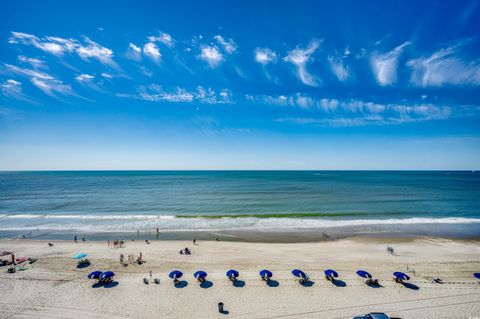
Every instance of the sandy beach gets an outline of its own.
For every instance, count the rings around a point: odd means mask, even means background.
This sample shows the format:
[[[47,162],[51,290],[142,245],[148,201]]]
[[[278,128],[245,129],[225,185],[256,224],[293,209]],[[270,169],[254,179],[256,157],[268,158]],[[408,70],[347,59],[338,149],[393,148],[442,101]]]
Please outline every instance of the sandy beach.
[[[440,239],[339,239],[329,242],[285,244],[201,241],[195,246],[189,241],[153,241],[148,245],[142,241],[126,242],[124,248],[110,248],[105,241],[78,243],[58,241],[51,248],[45,241],[5,240],[0,242],[0,249],[14,252],[17,257],[35,257],[40,259],[25,270],[11,274],[6,272],[7,267],[2,267],[0,274],[0,317],[5,318],[221,318],[350,318],[354,315],[377,311],[387,312],[390,316],[404,318],[474,318],[480,315],[480,285],[471,274],[480,270],[480,244],[474,241],[455,241]],[[97,270],[114,270],[116,283],[110,287],[92,288],[95,281],[87,279],[87,273]],[[373,288],[365,285],[354,272],[363,268],[380,280],[381,288]],[[303,269],[311,278],[314,284],[309,287],[301,286],[289,271],[295,268]],[[181,269],[188,284],[182,288],[175,288],[167,274],[173,269]],[[143,265],[131,264],[123,267],[119,262],[120,254],[138,256],[141,251],[146,261]],[[409,288],[392,282],[393,271],[404,271],[410,275],[413,286]],[[92,264],[80,270],[71,257],[78,252],[87,253]],[[230,268],[238,269],[243,287],[234,287],[224,274]],[[203,289],[192,275],[198,268],[207,271],[210,283]],[[339,272],[339,285],[334,285],[323,278],[323,269],[334,268]],[[264,268],[270,269],[277,284],[269,286],[259,278],[258,271]],[[143,277],[150,279],[150,269],[154,278],[160,278],[160,284],[144,285]],[[223,302],[229,314],[220,314],[217,309],[218,302]],[[193,251],[191,255],[180,255],[179,250],[186,247]],[[431,283],[431,277],[443,278],[444,284]],[[387,245],[394,247],[396,255],[386,253]]]

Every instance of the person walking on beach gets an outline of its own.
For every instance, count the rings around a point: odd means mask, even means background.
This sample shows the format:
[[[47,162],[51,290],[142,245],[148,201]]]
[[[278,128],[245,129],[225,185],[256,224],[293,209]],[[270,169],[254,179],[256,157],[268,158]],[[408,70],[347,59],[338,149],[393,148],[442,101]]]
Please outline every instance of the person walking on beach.
[[[78,242],[77,239],[77,235],[75,235],[74,238],[74,242],[77,243]]]
[[[194,236],[193,241],[193,245],[196,245],[196,238]]]

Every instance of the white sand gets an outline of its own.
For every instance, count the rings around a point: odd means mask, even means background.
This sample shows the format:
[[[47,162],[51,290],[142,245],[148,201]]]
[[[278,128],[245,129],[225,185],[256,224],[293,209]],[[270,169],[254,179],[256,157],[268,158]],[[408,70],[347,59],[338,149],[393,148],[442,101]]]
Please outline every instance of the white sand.
[[[153,241],[149,246],[142,242],[127,242],[124,248],[108,248],[105,242],[90,242],[84,243],[56,242],[54,248],[41,241],[0,241],[0,250],[14,251],[16,256],[39,257],[39,262],[29,265],[30,269],[12,274],[6,273],[6,267],[0,267],[0,316],[4,318],[263,318],[350,318],[354,315],[374,311],[381,311],[395,317],[408,318],[480,318],[480,286],[471,273],[480,271],[480,246],[478,242],[458,242],[435,239],[399,240],[375,239],[350,239],[330,242],[293,244],[259,244],[235,242],[200,242],[198,246],[183,241]],[[97,269],[115,271],[118,285],[112,288],[91,288],[94,281],[86,278],[87,273]],[[392,271],[407,271],[407,265],[415,270],[411,282],[420,288],[416,291],[392,282]],[[384,288],[372,288],[364,285],[354,272],[358,269],[365,269],[379,279]],[[137,255],[141,251],[148,263],[141,265],[121,266],[118,261],[120,253]],[[289,272],[294,268],[300,268],[309,274],[315,283],[310,287],[301,287]],[[184,288],[175,288],[168,278],[168,272],[175,268],[181,269],[189,285]],[[337,269],[347,287],[336,287],[322,277],[325,268]],[[193,277],[193,272],[199,269],[206,270],[213,286],[206,289],[200,287]],[[240,270],[240,279],[246,282],[244,287],[233,287],[224,275],[229,268]],[[269,287],[259,279],[258,271],[263,268],[271,269],[279,287]],[[79,270],[71,256],[79,252],[88,253],[93,265]],[[142,278],[149,277],[149,270],[153,271],[153,278],[160,278],[161,284],[143,285]],[[224,301],[228,315],[218,314],[217,304]],[[192,250],[192,256],[179,255],[177,251],[187,246]],[[396,249],[397,256],[388,255],[385,248],[390,244]],[[431,284],[431,276],[443,278],[444,284]]]

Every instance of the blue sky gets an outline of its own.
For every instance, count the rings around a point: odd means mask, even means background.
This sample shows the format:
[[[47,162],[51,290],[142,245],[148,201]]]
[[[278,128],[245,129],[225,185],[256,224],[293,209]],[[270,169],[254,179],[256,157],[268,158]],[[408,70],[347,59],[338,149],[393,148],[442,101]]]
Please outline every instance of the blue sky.
[[[478,1],[324,1],[185,1],[158,3],[151,1],[83,2],[41,1],[1,2],[0,10],[0,170],[31,169],[480,169],[480,5]]]

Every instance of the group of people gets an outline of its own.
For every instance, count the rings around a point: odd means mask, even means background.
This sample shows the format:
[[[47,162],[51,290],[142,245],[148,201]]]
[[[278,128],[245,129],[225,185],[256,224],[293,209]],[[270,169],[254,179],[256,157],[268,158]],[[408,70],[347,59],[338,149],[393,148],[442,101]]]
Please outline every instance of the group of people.
[[[120,259],[119,257],[120,264],[122,264],[124,266],[128,266],[128,264],[131,264],[136,263],[140,265],[146,262],[143,258],[143,256],[142,252],[140,252],[138,257],[136,258],[134,254],[130,254],[127,256],[127,260],[125,263],[125,258],[123,254],[120,254]]]
[[[190,255],[191,253],[190,249],[187,247],[186,248],[179,251],[179,255],[180,254]]]
[[[112,243],[113,244],[113,248],[123,248],[124,242],[123,240],[114,240]],[[111,247],[111,243],[110,240],[108,240],[108,247]]]

